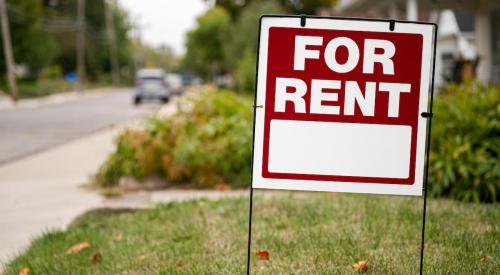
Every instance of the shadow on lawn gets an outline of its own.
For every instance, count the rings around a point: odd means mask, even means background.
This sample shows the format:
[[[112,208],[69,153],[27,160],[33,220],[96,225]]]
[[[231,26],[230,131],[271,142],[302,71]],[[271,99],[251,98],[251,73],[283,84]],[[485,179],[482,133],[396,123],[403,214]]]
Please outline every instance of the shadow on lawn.
[[[138,212],[141,209],[125,208],[99,208],[97,209],[91,210],[84,213],[80,215],[71,222],[70,227],[78,226],[82,224],[83,223],[88,223],[89,220],[103,220],[109,218],[113,216],[124,214],[129,214]]]

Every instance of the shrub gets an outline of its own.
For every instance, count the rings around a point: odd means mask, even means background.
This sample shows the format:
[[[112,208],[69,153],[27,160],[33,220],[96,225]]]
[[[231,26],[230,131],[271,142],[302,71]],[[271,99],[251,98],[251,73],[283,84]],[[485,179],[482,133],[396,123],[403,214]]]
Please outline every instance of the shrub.
[[[101,168],[97,176],[97,182],[101,185],[115,185],[121,176],[133,176],[139,178],[154,173],[162,173],[170,182],[189,183],[201,187],[210,187],[222,181],[236,187],[248,186],[250,178],[250,173],[252,117],[251,100],[227,91],[204,91],[194,97],[184,100],[179,106],[177,114],[167,119],[150,118],[147,130],[126,131],[118,139],[116,150]],[[444,196],[466,201],[498,202],[500,187],[500,88],[471,85],[449,85],[435,97],[434,118],[431,141],[429,191],[433,196]]]
[[[19,79],[17,83],[18,87],[18,96],[21,98],[30,98],[44,96],[68,91],[74,88],[73,84],[62,79],[37,79],[39,80],[31,79]],[[6,83],[2,81],[0,84],[0,88],[7,94],[9,93],[9,89]]]
[[[166,119],[152,118],[148,121],[147,130],[126,131],[117,139],[117,149],[108,159],[96,175],[97,183],[103,186],[115,185],[121,176],[132,176],[139,178],[149,174],[158,172],[164,175],[169,182],[188,183],[200,187],[211,187],[222,182],[229,184],[233,187],[249,186],[250,178],[251,144],[252,134],[252,115],[251,100],[226,91],[204,91],[196,95],[184,100],[178,105],[178,113]]]
[[[435,98],[434,107],[435,118],[432,127],[430,166],[430,179],[429,186],[431,194],[437,196],[448,196],[459,200],[470,201],[498,202],[500,187],[500,88],[479,86],[474,84],[466,85],[451,85],[447,87]]]
[[[107,161],[101,167],[95,178],[97,183],[102,186],[112,186],[117,184],[119,179],[124,176],[132,176],[136,178],[141,178],[150,174],[161,171],[160,170],[158,159],[156,151],[157,150],[156,141],[152,135],[145,131],[137,130],[125,130],[117,139],[117,144],[116,151],[108,157]]]
[[[256,58],[255,54],[247,48],[244,52],[243,56],[237,63],[236,76],[236,80],[237,86],[239,91],[250,93],[254,91],[255,79],[255,66]]]

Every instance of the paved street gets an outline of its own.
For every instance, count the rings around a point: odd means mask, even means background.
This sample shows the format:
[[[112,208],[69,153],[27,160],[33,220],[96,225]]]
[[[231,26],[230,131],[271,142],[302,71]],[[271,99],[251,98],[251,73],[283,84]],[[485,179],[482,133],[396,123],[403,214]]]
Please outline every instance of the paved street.
[[[53,104],[30,108],[19,108],[0,111],[0,165],[9,162],[86,135],[96,131],[127,120],[134,117],[145,116],[161,105],[156,103],[147,103],[136,107],[131,104],[131,91],[127,89],[119,89],[111,91],[84,98],[61,103]]]

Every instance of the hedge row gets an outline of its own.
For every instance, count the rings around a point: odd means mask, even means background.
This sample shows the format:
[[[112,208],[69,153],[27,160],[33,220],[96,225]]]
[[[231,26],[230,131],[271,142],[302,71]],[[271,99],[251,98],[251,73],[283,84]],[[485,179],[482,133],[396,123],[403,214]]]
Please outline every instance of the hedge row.
[[[179,105],[179,110],[177,114],[167,119],[151,118],[146,130],[126,130],[118,139],[116,152],[112,154],[100,170],[96,178],[98,183],[104,186],[115,185],[121,176],[133,176],[138,178],[154,173],[162,174],[169,182],[186,183],[200,187],[211,187],[219,183],[224,183],[236,187],[249,186],[250,174],[252,116],[251,99],[226,91],[204,91]],[[499,202],[500,184],[500,88],[468,84],[468,85],[449,85],[436,95],[434,105],[434,115],[431,143],[429,191],[431,195],[450,197],[465,201]]]

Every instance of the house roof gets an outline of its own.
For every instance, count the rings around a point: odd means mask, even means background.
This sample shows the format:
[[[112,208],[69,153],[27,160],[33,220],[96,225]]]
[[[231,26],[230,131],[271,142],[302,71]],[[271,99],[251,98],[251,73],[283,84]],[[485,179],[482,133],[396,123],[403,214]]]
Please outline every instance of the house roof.
[[[343,12],[356,12],[374,8],[381,9],[385,9],[395,4],[399,9],[404,9],[407,0],[380,0],[376,1],[370,0],[344,0],[340,2],[339,10]],[[418,0],[418,9],[421,11],[429,11],[437,9],[471,10],[475,9],[477,5],[477,1],[467,0]],[[483,1],[482,4],[486,5],[491,8],[500,8],[500,1]]]

